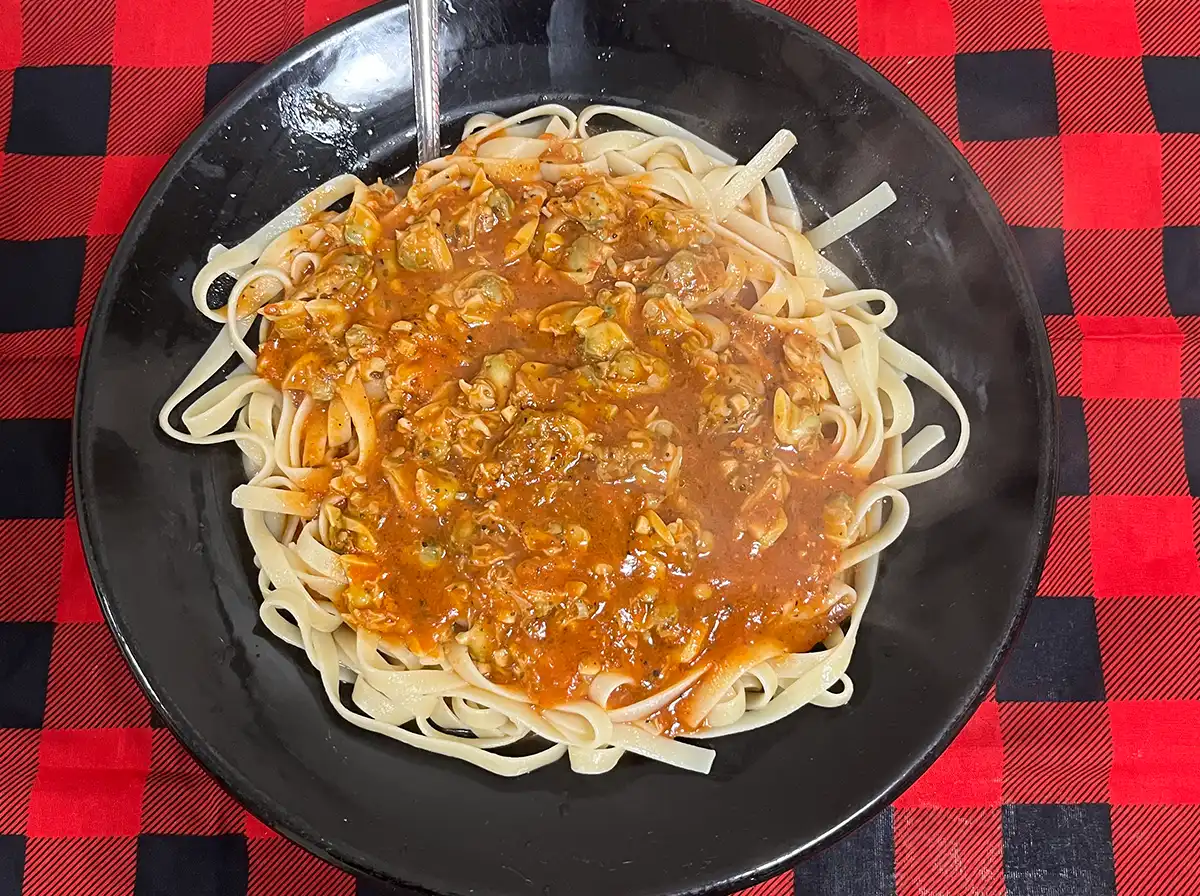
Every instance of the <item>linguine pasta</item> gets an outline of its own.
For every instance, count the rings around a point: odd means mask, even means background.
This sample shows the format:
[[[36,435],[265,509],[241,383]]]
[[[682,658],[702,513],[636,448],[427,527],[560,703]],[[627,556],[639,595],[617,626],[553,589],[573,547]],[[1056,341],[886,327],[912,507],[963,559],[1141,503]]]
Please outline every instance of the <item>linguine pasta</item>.
[[[695,743],[768,725],[804,706],[841,707],[853,696],[847,669],[875,582],[880,553],[900,535],[910,515],[906,489],[940,476],[960,462],[970,437],[966,411],[945,378],[887,334],[897,303],[880,289],[859,289],[820,252],[896,200],[886,183],[817,227],[806,229],[779,163],[797,140],[783,129],[744,165],[668,120],[629,108],[542,105],[509,117],[475,115],[454,152],[418,168],[407,190],[342,174],[321,185],[233,248],[215,247],[192,285],[196,308],[221,328],[213,343],[158,414],[163,431],[189,445],[237,444],[247,479],[232,492],[256,558],[261,620],[274,636],[305,652],[336,712],[350,724],[505,775],[523,774],[564,757],[581,774],[609,771],[627,751],[696,772],[708,772],[715,752]],[[947,436],[939,426],[916,427],[911,382],[935,391],[958,414],[959,432],[943,461],[920,464]],[[219,309],[209,303],[221,277],[235,281]]]

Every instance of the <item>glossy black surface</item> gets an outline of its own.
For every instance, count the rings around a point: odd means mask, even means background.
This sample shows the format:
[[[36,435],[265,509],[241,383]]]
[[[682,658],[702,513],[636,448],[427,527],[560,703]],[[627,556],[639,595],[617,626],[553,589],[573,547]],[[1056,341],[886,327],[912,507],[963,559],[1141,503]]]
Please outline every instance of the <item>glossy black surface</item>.
[[[257,815],[320,854],[390,879],[455,894],[666,894],[742,887],[832,841],[882,807],[931,760],[969,713],[990,679],[1038,578],[1052,511],[1055,407],[1051,367],[1040,315],[998,213],[969,169],[928,120],[867,66],[790,20],[752,3],[727,0],[561,0],[526,3],[476,0],[446,12],[443,110],[448,140],[477,109],[512,111],[548,97],[579,107],[594,98],[641,106],[671,117],[745,159],[783,124],[801,137],[784,166],[811,206],[835,211],[886,178],[900,196],[899,204],[834,253],[860,281],[892,290],[902,312],[892,332],[942,370],[962,396],[976,427],[966,460],[954,474],[912,491],[911,526],[889,554],[850,669],[857,686],[852,704],[836,711],[805,710],[766,730],[720,741],[713,773],[705,778],[630,758],[599,779],[575,776],[563,765],[510,781],[355,730],[334,717],[301,653],[271,639],[258,622],[248,546],[228,499],[240,471],[232,447],[192,450],[168,441],[155,427],[156,411],[215,334],[190,304],[189,285],[211,244],[235,242],[318,182],[346,168],[371,177],[411,165],[412,135],[406,8],[380,6],[322,33],[259,74],[207,120],[163,171],[130,225],[103,286],[88,338],[78,400],[76,468],[81,526],[105,612],[142,684],[175,732]],[[953,424],[949,411],[921,391],[918,419]]]

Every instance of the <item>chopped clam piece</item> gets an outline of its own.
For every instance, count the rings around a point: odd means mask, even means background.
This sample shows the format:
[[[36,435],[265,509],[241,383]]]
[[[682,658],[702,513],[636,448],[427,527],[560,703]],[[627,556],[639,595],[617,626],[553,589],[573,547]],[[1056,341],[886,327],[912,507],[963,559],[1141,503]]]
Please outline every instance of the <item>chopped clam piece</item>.
[[[397,260],[402,267],[410,271],[448,272],[453,269],[454,263],[453,256],[444,236],[434,223],[427,218],[411,226],[403,235],[398,237],[396,246]]]
[[[727,277],[726,268],[718,253],[710,248],[682,249],[674,254],[656,277],[656,282],[664,288],[674,293],[686,307],[694,307],[707,301],[725,288]]]
[[[610,251],[607,246],[595,237],[585,234],[574,241],[568,250],[565,258],[564,267],[568,270],[581,272],[599,267],[605,256]]]
[[[349,243],[371,251],[379,240],[382,230],[379,220],[371,210],[364,205],[355,203],[348,212],[343,226],[345,238]]]
[[[305,310],[316,325],[333,337],[341,336],[346,331],[350,318],[347,308],[338,301],[330,299],[313,299],[305,304]]]
[[[458,496],[459,484],[453,476],[434,470],[419,469],[416,474],[415,480],[416,494],[421,503],[429,510],[439,513],[443,512],[453,505]]]
[[[351,357],[360,360],[379,351],[382,345],[382,333],[376,328],[361,324],[354,324],[345,331],[345,340]]]
[[[808,444],[819,438],[821,431],[821,422],[817,413],[794,403],[783,389],[777,389],[773,400],[773,426],[776,437],[781,444],[793,446]]]
[[[637,231],[642,240],[649,246],[658,251],[677,251],[693,245],[706,244],[712,240],[713,234],[696,213],[687,210],[671,208],[660,204],[642,212],[637,221]]]
[[[538,329],[542,332],[564,335],[574,332],[574,320],[585,306],[584,302],[566,301],[553,304],[541,310],[537,317]]]
[[[581,334],[586,330],[594,326],[604,319],[605,315],[604,310],[598,306],[594,305],[589,305],[581,310],[575,317],[572,322],[572,326],[576,332]]]
[[[583,332],[583,351],[586,356],[592,358],[611,358],[619,351],[632,345],[630,339],[621,327],[613,321],[603,321],[588,327]]]
[[[789,392],[797,401],[806,396],[828,401],[831,396],[830,386],[822,361],[822,350],[820,345],[814,338],[802,333],[791,333],[784,339],[783,350],[785,363],[793,375],[788,384]]]
[[[505,245],[503,257],[505,262],[512,262],[528,251],[532,243],[540,220],[535,218],[523,224],[518,230],[512,239]]]
[[[826,499],[823,508],[823,519],[825,534],[841,546],[846,546],[852,541],[852,531],[854,512],[854,506],[852,498],[846,492],[839,492]]]
[[[770,476],[753,494],[744,501],[736,516],[735,523],[740,537],[750,539],[752,555],[757,555],[773,546],[787,529],[788,519],[783,505],[789,491],[786,479],[779,472]]]
[[[497,186],[489,193],[486,203],[495,214],[500,221],[508,221],[513,215],[515,209],[515,205],[512,199],[507,192]]]

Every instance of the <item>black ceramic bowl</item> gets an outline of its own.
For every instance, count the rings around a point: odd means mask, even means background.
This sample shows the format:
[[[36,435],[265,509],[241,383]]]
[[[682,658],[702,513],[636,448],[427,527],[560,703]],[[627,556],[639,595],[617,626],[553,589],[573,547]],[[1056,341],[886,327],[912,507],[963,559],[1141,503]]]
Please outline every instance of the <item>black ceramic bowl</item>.
[[[681,894],[744,887],[832,842],[885,805],[938,754],[981,698],[1035,588],[1050,528],[1056,438],[1052,366],[1038,308],[999,213],[963,160],[924,115],[864,63],[781,14],[742,0],[472,0],[444,20],[444,134],[452,142],[469,113],[489,109],[507,113],[548,98],[579,107],[593,100],[631,104],[671,117],[744,159],[784,124],[801,139],[783,165],[811,209],[837,210],[887,178],[900,202],[833,254],[859,281],[890,289],[902,310],[893,332],[945,374],[966,404],[974,429],[966,459],[953,474],[911,491],[913,521],[890,550],[851,665],[856,695],[845,709],[802,711],[764,730],[722,740],[711,776],[684,773],[634,758],[598,779],[573,775],[564,763],[512,781],[360,731],[337,720],[301,654],[271,638],[259,623],[249,548],[228,497],[240,474],[233,448],[188,449],[156,430],[155,413],[215,334],[190,304],[189,284],[214,242],[234,243],[318,182],[347,168],[372,179],[413,163],[407,7],[378,6],[318,34],[256,75],[209,117],[168,164],[133,217],[104,282],[88,334],[78,392],[75,462],[80,518],[87,556],[107,618],[138,679],[175,734],[255,814],[319,855],[382,878],[454,894]],[[956,426],[943,406],[919,389],[918,419]]]

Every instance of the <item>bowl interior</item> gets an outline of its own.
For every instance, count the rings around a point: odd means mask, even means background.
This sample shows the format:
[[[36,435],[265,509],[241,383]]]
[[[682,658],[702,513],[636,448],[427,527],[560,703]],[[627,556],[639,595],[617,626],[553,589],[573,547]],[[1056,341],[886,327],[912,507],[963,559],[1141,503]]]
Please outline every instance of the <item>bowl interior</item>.
[[[700,777],[630,758],[602,778],[575,777],[564,764],[510,781],[358,731],[334,716],[302,654],[272,639],[258,621],[250,551],[228,498],[241,472],[233,448],[188,449],[167,440],[155,427],[155,413],[216,333],[191,305],[189,286],[211,245],[236,242],[308,189],[342,170],[385,177],[412,164],[413,144],[407,8],[379,6],[322,33],[256,76],[206,121],[169,164],[132,221],[102,289],[86,346],[78,403],[76,459],[81,522],[90,563],[106,613],[138,676],[172,729],[254,812],[317,852],[360,870],[443,893],[664,894],[742,887],[838,836],[879,808],[932,759],[980,698],[1035,584],[1048,535],[1054,450],[1052,375],[1039,313],[1000,217],[969,169],[930,122],[871,70],[824,39],[763,7],[734,0],[571,0],[459,4],[445,22],[442,108],[448,145],[476,110],[507,112],[551,99],[577,108],[594,101],[634,105],[670,117],[744,159],[784,125],[801,138],[784,165],[812,221],[851,202],[886,178],[900,195],[898,204],[831,254],[861,283],[892,291],[901,312],[890,332],[937,367],[960,393],[973,422],[972,442],[963,465],[939,481],[912,490],[913,518],[901,541],[890,549],[850,669],[857,690],[849,707],[804,710],[765,730],[718,741],[714,773]],[[918,389],[918,420],[956,426],[948,408]]]

